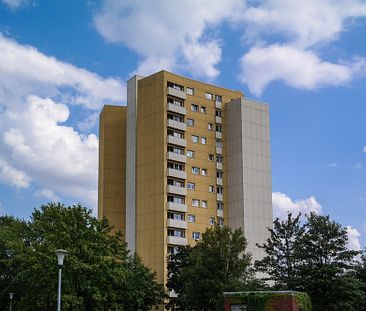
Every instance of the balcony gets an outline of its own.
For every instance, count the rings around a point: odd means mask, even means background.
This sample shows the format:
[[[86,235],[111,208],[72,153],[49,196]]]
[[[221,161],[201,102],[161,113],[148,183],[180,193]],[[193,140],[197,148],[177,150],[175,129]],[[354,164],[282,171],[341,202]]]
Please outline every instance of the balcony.
[[[218,154],[222,155],[222,148],[218,147],[216,147],[216,154]]]
[[[171,185],[167,185],[167,193],[181,195],[183,196],[187,195],[187,189],[184,187],[175,186]]]
[[[218,170],[222,170],[223,168],[223,164],[220,162],[216,162],[216,169]]]
[[[179,245],[188,245],[188,241],[187,238],[178,237],[172,236],[167,236],[167,242],[168,244]]]
[[[222,124],[222,118],[217,116],[215,118],[215,122],[218,124]]]
[[[172,87],[167,87],[167,94],[181,99],[186,99],[186,94],[185,92],[178,89],[176,89]]]
[[[217,210],[217,217],[222,217],[220,218],[224,217],[223,212],[223,210]]]
[[[222,109],[222,103],[217,101],[215,101],[215,107],[219,109]]]
[[[221,194],[217,193],[217,201],[219,201],[223,202],[223,194]]]
[[[167,125],[168,127],[184,131],[186,131],[186,124],[182,122],[177,121],[170,119],[168,119]]]
[[[168,144],[171,144],[183,147],[186,147],[187,145],[187,143],[185,139],[176,137],[169,135],[168,136],[167,141],[168,139]]]
[[[176,105],[172,103],[168,103],[167,106],[167,110],[171,112],[177,113],[182,115],[186,115],[186,108],[181,106]]]
[[[186,163],[187,161],[187,156],[182,154],[178,154],[173,152],[167,152],[167,158],[168,160],[172,160],[178,162]]]
[[[168,168],[167,175],[170,177],[179,178],[177,179],[182,179],[186,180],[187,178],[187,173],[184,171],[182,171],[174,169]]]
[[[216,139],[222,139],[222,133],[217,131],[216,132],[216,137],[215,135]]]
[[[171,202],[167,202],[167,209],[171,211],[183,212],[187,212],[187,205],[178,203]]]
[[[177,228],[182,229],[187,229],[188,226],[186,221],[182,220],[170,219],[169,217],[167,220],[167,227]]]
[[[223,186],[223,179],[221,178],[217,178],[216,184],[220,186]]]

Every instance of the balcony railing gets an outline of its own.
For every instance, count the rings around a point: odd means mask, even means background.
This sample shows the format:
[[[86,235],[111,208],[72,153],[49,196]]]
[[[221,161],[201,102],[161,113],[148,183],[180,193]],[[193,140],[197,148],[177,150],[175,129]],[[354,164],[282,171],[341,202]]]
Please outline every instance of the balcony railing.
[[[188,243],[188,242],[187,238],[178,237],[172,236],[167,236],[167,242],[168,244],[177,245],[187,245]]]
[[[215,122],[218,124],[222,124],[222,118],[217,116],[215,118]]]
[[[179,154],[172,152],[167,152],[167,159],[170,160],[178,162],[186,163],[187,161],[187,156],[183,154]]]
[[[216,132],[215,138],[216,137],[218,139],[222,139],[222,133],[217,131]]]
[[[186,147],[187,145],[187,143],[185,139],[184,138],[180,138],[170,135],[169,134],[167,139],[169,144],[178,145],[176,146]]]
[[[167,209],[171,211],[186,212],[187,212],[187,205],[173,202],[167,202]]]
[[[216,181],[217,185],[222,186],[223,184],[223,179],[221,178],[217,178],[217,183]]]
[[[220,162],[216,162],[216,169],[218,170],[222,170],[223,168],[223,164]]]
[[[181,99],[186,99],[186,94],[185,92],[178,89],[176,89],[172,87],[167,87],[167,94]]]
[[[187,195],[187,189],[184,187],[175,186],[171,185],[167,185],[167,193],[181,195],[183,196]]]
[[[170,177],[174,177],[179,179],[183,179],[186,180],[187,178],[187,173],[185,171],[175,170],[177,169],[168,168],[167,175]]]
[[[167,106],[167,110],[173,112],[183,115],[187,114],[186,113],[186,108],[181,106],[176,105],[172,103],[168,103]]]
[[[223,199],[223,194],[221,194],[217,193],[217,201],[221,201],[222,203]]]
[[[182,229],[187,229],[188,226],[186,221],[182,220],[172,219],[168,218],[167,221],[167,227],[177,228]]]
[[[186,131],[186,124],[183,122],[176,121],[171,119],[168,119],[167,125],[168,127],[184,131]]]

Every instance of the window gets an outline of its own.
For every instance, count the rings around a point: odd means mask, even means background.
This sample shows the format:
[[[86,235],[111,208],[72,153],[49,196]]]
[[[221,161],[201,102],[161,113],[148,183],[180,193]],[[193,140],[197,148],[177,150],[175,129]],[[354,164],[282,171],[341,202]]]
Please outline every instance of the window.
[[[223,194],[223,187],[219,186],[217,186],[217,193],[219,194]]]
[[[167,85],[169,86],[167,87],[171,87],[178,90],[183,91],[184,91],[184,87],[181,85],[168,81]]]
[[[221,103],[222,101],[222,96],[218,95],[215,95],[215,101]]]
[[[200,232],[192,232],[192,238],[195,240],[199,240],[200,238]]]
[[[171,104],[182,107],[184,106],[183,101],[177,100],[178,99],[168,98],[168,103]]]
[[[185,220],[184,215],[185,214],[179,213],[168,212],[168,215],[167,215],[169,219],[172,219],[184,221]]]
[[[213,154],[209,154],[208,157],[209,162],[210,161],[214,161],[214,155]]]
[[[187,189],[191,190],[195,190],[195,183],[189,182],[187,184]]]
[[[192,199],[192,206],[195,207],[199,207],[200,201],[201,200],[196,199]]]
[[[191,139],[193,143],[198,143],[199,139],[199,137],[195,135],[191,135]]]
[[[207,114],[206,113],[206,107],[205,106],[201,106],[201,111],[200,109],[201,113]]]
[[[187,150],[187,157],[194,158],[194,151],[192,150]]]
[[[221,171],[217,171],[217,175],[216,173],[217,177],[218,178],[223,178],[223,172]]]
[[[180,138],[184,139],[184,134],[185,133],[176,131],[169,129],[168,130],[168,135],[171,136],[178,138]]]
[[[223,226],[224,224],[224,219],[222,217],[218,217],[217,221],[218,219],[218,224],[219,226]]]
[[[207,169],[206,168],[202,168],[201,171],[202,176],[207,176]]]
[[[208,130],[213,130],[214,127],[212,123],[208,123]]]
[[[223,147],[223,145],[222,141],[216,140],[216,147],[221,148]]]
[[[184,197],[176,196],[168,195],[167,200],[169,202],[175,203],[178,204],[185,204],[185,201]]]
[[[214,191],[214,186],[213,185],[209,185],[209,186],[208,190],[209,188],[209,192],[213,193]]]
[[[221,110],[217,110],[216,108],[215,115],[218,117],[222,117],[222,111]]]
[[[196,175],[199,175],[200,173],[200,169],[197,167],[192,167],[192,173]]]
[[[207,201],[206,200],[202,200],[201,205],[202,208],[207,208]]]
[[[184,182],[179,180],[171,179],[169,178],[167,182],[169,186],[170,185],[178,187],[184,187]]]
[[[176,147],[170,146],[168,146],[168,151],[171,152],[178,154],[179,154],[183,155],[184,153],[184,149]]]
[[[222,211],[224,206],[223,202],[217,202],[217,210],[218,210]]]
[[[189,223],[195,223],[195,215],[189,214],[187,219]]]
[[[189,95],[194,95],[194,89],[192,88],[187,87],[186,89],[186,93]]]
[[[201,137],[201,143],[205,145],[206,143],[207,145],[207,138],[205,137]]]
[[[194,120],[192,119],[187,118],[187,126],[194,127]]]
[[[168,119],[173,120],[179,122],[184,122],[184,118],[181,116],[176,115],[172,114],[168,114]]]
[[[196,112],[200,111],[199,110],[199,106],[195,104],[191,104],[191,111]]]
[[[209,100],[212,100],[213,98],[213,94],[209,93],[206,92],[205,94],[205,98]]]
[[[216,158],[216,162],[221,163],[223,163],[223,157],[221,155],[217,155]]]
[[[182,171],[184,170],[184,166],[185,165],[176,163],[170,162],[168,162],[168,168]]]
[[[209,224],[211,225],[215,225],[215,217],[212,217],[212,215],[209,219]]]
[[[221,133],[222,131],[222,126],[218,125],[216,125],[216,131]]]
[[[181,230],[175,229],[176,230],[170,229],[168,229],[168,236],[180,237],[184,238],[185,236],[185,232]]]
[[[177,254],[179,251],[179,247],[177,246],[168,246],[168,254]]]

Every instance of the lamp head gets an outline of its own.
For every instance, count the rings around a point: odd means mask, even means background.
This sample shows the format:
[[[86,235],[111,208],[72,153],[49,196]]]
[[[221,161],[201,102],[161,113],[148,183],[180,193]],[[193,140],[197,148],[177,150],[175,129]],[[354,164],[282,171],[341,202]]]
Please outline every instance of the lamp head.
[[[9,293],[9,297],[11,301],[12,299],[13,301],[14,293]]]
[[[63,263],[65,255],[68,253],[66,250],[61,249],[57,249],[55,252],[57,256],[58,262],[58,266],[61,267],[63,266]]]

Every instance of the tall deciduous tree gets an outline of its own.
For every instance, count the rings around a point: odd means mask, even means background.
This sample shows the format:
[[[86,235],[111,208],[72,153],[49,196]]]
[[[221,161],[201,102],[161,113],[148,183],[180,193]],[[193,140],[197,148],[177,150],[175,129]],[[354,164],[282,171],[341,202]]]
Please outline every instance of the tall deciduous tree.
[[[277,218],[273,223],[273,229],[269,229],[270,235],[265,244],[257,245],[257,246],[265,250],[267,255],[261,260],[256,262],[255,265],[259,272],[263,272],[269,276],[264,279],[274,281],[274,288],[293,290],[297,289],[299,284],[298,266],[299,262],[298,258],[301,251],[301,241],[305,233],[305,229],[300,220],[301,213],[295,217],[292,216],[292,213],[288,213],[287,219],[281,221]]]
[[[250,264],[251,256],[246,251],[247,242],[241,230],[236,230],[232,231],[229,227],[222,227],[217,226],[210,228],[203,234],[202,240],[193,247],[183,247],[175,254],[170,254],[168,265],[168,279],[167,286],[169,290],[173,291],[177,294],[176,298],[171,300],[169,307],[173,310],[222,310],[223,306],[223,300],[222,296],[224,291],[234,291],[246,289],[251,289],[258,284],[253,280],[253,271]]]
[[[98,220],[91,215],[91,211],[79,205],[68,207],[58,204],[49,204],[40,207],[33,212],[31,220],[27,223],[10,217],[0,217],[0,304],[5,305],[9,292],[14,292],[17,310],[50,310],[55,309],[57,289],[57,265],[55,249],[62,248],[69,251],[63,266],[62,295],[63,310],[147,310],[163,301],[163,287],[155,282],[155,275],[143,265],[139,258],[129,254],[120,233],[112,234],[110,225],[106,219]]]
[[[330,220],[329,216],[324,216],[312,213],[306,217],[305,223],[301,224],[299,216],[293,218],[290,213],[286,221],[275,220],[271,235],[265,244],[260,246],[266,251],[267,255],[262,261],[256,263],[259,271],[266,272],[276,283],[277,289],[293,289],[305,291],[311,296],[314,311],[356,310],[365,298],[360,280],[355,277],[356,257],[360,252],[347,249],[348,236],[346,228],[335,222]]]

